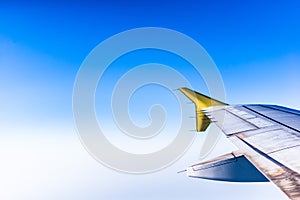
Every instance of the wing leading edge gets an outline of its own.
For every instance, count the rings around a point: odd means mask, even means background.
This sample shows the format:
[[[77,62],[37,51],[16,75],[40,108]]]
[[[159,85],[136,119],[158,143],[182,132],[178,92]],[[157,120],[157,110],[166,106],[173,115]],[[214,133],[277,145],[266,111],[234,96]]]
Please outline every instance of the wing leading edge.
[[[209,123],[214,121],[226,136],[231,141],[237,146],[239,150],[226,155],[221,156],[213,160],[197,164],[192,166],[187,169],[187,175],[192,177],[223,181],[244,182],[252,182],[271,181],[277,186],[291,199],[300,199],[300,112],[295,110],[278,106],[268,105],[229,105],[206,96],[186,88],[179,89],[191,100],[196,104],[196,116],[200,112],[210,120]],[[198,127],[203,119],[197,116],[197,131],[204,131]],[[192,94],[192,98],[188,95]]]

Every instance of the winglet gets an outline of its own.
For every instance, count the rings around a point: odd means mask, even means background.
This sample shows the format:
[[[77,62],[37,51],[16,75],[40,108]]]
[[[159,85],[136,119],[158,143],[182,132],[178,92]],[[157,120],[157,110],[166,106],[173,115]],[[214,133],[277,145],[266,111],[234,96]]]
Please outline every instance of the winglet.
[[[213,106],[222,106],[227,105],[227,104],[209,97],[205,95],[199,93],[195,91],[191,90],[187,88],[179,88],[180,91],[186,96],[195,104],[196,110],[196,128],[197,132],[205,131],[211,122],[209,118],[202,112],[202,109],[207,108]]]

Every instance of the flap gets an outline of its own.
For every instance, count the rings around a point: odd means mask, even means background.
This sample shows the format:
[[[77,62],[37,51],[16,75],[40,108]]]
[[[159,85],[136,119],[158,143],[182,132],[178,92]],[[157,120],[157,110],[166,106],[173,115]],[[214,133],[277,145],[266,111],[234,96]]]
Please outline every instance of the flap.
[[[191,177],[198,178],[213,180],[225,181],[236,182],[268,182],[269,180],[243,155],[238,155],[238,156],[233,153],[229,154],[222,156],[218,157],[215,159],[192,166],[187,169],[187,175]]]

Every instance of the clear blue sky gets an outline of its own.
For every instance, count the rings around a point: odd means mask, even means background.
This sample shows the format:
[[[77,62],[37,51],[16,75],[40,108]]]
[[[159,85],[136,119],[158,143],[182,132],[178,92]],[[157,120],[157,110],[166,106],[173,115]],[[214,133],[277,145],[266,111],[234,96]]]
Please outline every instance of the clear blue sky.
[[[102,41],[115,34],[129,29],[143,27],[160,27],[169,28],[186,34],[201,44],[208,52],[218,67],[224,82],[228,103],[265,103],[276,104],[300,109],[300,97],[299,93],[300,83],[300,14],[298,1],[194,1],[95,1],[37,2],[32,1],[28,3],[9,1],[0,3],[0,88],[2,92],[0,103],[1,109],[4,114],[0,118],[9,126],[16,122],[28,124],[42,124],[72,122],[72,90],[77,71],[85,58],[92,49]],[[181,60],[170,55],[165,57],[166,53],[152,52],[150,59],[142,52],[127,56],[127,67],[154,61],[158,63],[167,64],[181,70],[183,74],[188,74],[190,80],[200,92],[207,93],[200,78],[192,74]],[[140,106],[157,102],[145,102],[141,100],[131,108],[136,111],[137,115],[133,113],[133,117],[143,124],[147,124],[149,120]],[[112,89],[113,85],[122,74],[122,70],[115,65],[105,84]],[[164,102],[168,104],[169,100],[165,97]],[[123,65],[121,58],[118,65]]]
[[[247,63],[263,59],[273,59],[287,54],[299,52],[300,41],[298,39],[300,28],[299,23],[299,3],[295,1],[205,1],[189,1],[99,1],[82,3],[78,1],[74,3],[59,1],[52,3],[32,1],[28,3],[22,2],[16,3],[12,1],[5,3],[1,2],[1,30],[1,35],[17,43],[71,63],[79,64],[89,51],[101,41],[114,34],[132,28],[148,26],[154,26],[170,28],[185,33],[203,45],[221,68],[229,65]]]
[[[218,67],[224,82],[228,103],[265,103],[276,104],[300,109],[300,97],[299,93],[300,83],[300,17],[298,1],[227,1],[125,1],[119,1],[93,1],[37,2],[32,1],[28,3],[12,1],[0,3],[0,87],[3,95],[0,101],[1,110],[5,114],[1,117],[5,123],[11,125],[15,122],[29,124],[48,124],[68,122],[72,123],[72,90],[77,71],[85,58],[93,48],[102,41],[115,34],[129,29],[143,27],[160,27],[169,28],[186,34],[201,44],[208,52]],[[195,88],[201,92],[208,93],[200,76],[193,75],[185,63],[176,56],[154,51],[129,53],[125,59],[120,59],[111,66],[111,73],[104,77],[106,87],[112,90],[118,78],[127,70],[136,65],[151,62],[166,64],[177,69],[188,78]],[[157,98],[146,102],[141,92],[137,102],[131,103],[132,117],[141,124],[149,123],[144,105],[150,105],[158,102]],[[171,110],[173,105],[169,99],[161,97],[162,102]],[[108,111],[110,103],[101,105]],[[95,105],[103,104],[99,99]],[[126,66],[124,71],[118,66]],[[103,95],[97,91],[97,97]],[[157,94],[153,89],[151,95]],[[146,55],[150,52],[151,57]]]
[[[72,85],[77,71],[81,63],[87,55],[98,43],[115,34],[128,29],[149,26],[170,28],[181,32],[195,39],[207,50],[217,65],[224,80],[227,98],[230,103],[274,103],[299,108],[300,97],[297,95],[299,86],[300,40],[300,14],[298,10],[300,3],[296,1],[188,1],[88,1],[47,2],[31,2],[12,1],[0,3],[0,24],[1,58],[3,63],[8,63],[9,56],[18,63],[1,65],[2,81],[6,91],[17,90],[23,87],[22,91],[29,89],[27,99],[30,91],[46,95],[48,99],[41,98],[37,102],[54,103],[54,106],[69,107]],[[15,94],[19,99],[24,98]],[[33,102],[35,97],[32,93]],[[17,97],[13,96],[7,100]]]

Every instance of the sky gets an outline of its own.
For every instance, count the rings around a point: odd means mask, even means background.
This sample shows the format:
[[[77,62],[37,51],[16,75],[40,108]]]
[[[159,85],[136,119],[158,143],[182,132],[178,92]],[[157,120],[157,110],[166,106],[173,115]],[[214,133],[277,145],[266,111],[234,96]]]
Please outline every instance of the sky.
[[[13,1],[0,1],[0,88],[1,92],[0,105],[0,135],[2,143],[0,157],[8,160],[1,170],[7,172],[5,178],[0,181],[5,189],[0,194],[5,199],[39,199],[42,193],[35,196],[29,192],[39,188],[46,193],[62,199],[74,197],[71,191],[76,191],[78,200],[88,196],[96,199],[114,194],[113,198],[118,199],[125,195],[129,199],[140,197],[144,192],[149,193],[149,185],[142,185],[144,179],[150,185],[151,175],[130,176],[108,169],[92,159],[80,144],[75,128],[72,110],[72,92],[77,73],[86,57],[99,43],[116,34],[133,28],[150,27],[159,27],[171,29],[183,33],[201,44],[217,66],[223,81],[227,102],[233,104],[258,103],[276,104],[300,110],[300,97],[299,93],[300,83],[300,14],[298,10],[300,3],[296,1],[191,1],[136,1],[127,1],[47,1],[31,2]],[[183,188],[183,192],[177,194],[181,197],[184,193],[187,199],[193,199],[200,195],[209,196],[208,191],[218,190],[221,195],[213,194],[215,198],[236,199],[251,193],[257,198],[272,197],[285,198],[270,184],[256,184],[240,185],[221,183],[215,183],[199,180],[186,180],[185,176],[179,176],[172,170],[187,164],[195,164],[185,156],[165,171],[154,173],[153,178],[161,177],[165,172],[170,180],[181,182],[173,185],[169,182],[154,182],[155,197],[167,198],[174,190],[169,187]],[[208,90],[202,78],[194,72],[186,61],[166,52],[148,50],[134,52],[118,59],[105,73],[99,85],[111,90],[120,77],[134,66],[152,62],[168,65],[179,71],[188,79],[194,88],[208,95]],[[143,127],[151,122],[145,114],[150,106],[159,102],[164,105],[169,114],[168,123],[179,114],[173,107],[176,102],[170,93],[163,93],[163,89],[155,85],[138,91],[133,95],[133,101],[128,102],[132,120]],[[103,113],[100,109],[107,109],[102,102],[109,103],[97,89],[96,98],[97,118],[109,121],[108,126],[114,122],[108,111]],[[111,181],[119,177],[128,188],[120,190],[118,194],[112,189],[122,184]],[[214,150],[216,155],[229,147],[224,138],[218,144],[218,150]],[[204,139],[202,135],[197,135],[195,151],[186,154],[193,155],[197,150],[196,144],[201,145]],[[129,184],[142,184],[138,192]],[[54,175],[48,184],[48,177],[43,172]],[[67,171],[63,166],[69,167],[76,164],[73,170]],[[20,194],[12,194],[16,186]],[[233,193],[234,188],[239,188],[239,194]],[[261,188],[264,188],[265,196],[261,196]],[[98,191],[95,183],[103,193],[103,197]],[[117,140],[115,144],[121,144],[123,140]],[[175,137],[169,133],[168,139]],[[100,180],[105,173],[105,181]],[[148,147],[153,150],[152,142]],[[56,158],[53,154],[61,154]],[[136,148],[142,148],[140,143]],[[73,178],[75,174],[82,174]],[[23,159],[28,158],[30,162]]]

